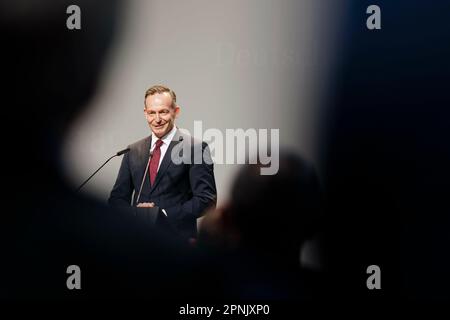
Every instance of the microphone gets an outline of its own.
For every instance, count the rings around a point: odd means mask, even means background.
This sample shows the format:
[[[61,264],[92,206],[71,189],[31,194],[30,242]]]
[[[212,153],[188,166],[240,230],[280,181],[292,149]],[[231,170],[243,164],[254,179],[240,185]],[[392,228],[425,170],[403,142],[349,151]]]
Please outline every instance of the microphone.
[[[124,149],[120,151],[119,150],[116,154],[116,156],[118,156],[122,155],[130,151],[130,148],[125,148],[127,149]]]
[[[117,152],[117,153],[106,160],[98,169],[81,184],[76,190],[76,192],[79,192],[80,190],[93,176],[114,157],[122,155],[130,151],[130,148],[126,148]]]

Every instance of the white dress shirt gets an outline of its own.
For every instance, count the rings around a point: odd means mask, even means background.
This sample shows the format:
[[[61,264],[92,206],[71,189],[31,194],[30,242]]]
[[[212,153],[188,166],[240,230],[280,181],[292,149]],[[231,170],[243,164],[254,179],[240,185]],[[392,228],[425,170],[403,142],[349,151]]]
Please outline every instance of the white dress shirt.
[[[174,126],[171,131],[160,139],[164,142],[163,143],[160,147],[161,153],[160,160],[159,158],[158,171],[170,143],[175,135],[177,130],[176,126]],[[150,152],[154,152],[153,151],[156,145],[156,141],[161,138],[158,138],[152,131],[152,135]]]

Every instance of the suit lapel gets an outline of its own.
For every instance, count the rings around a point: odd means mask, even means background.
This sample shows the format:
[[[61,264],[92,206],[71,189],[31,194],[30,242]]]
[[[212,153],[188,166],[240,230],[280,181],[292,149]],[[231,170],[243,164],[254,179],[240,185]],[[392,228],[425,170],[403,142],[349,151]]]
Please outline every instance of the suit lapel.
[[[154,189],[157,185],[169,167],[172,162],[171,159],[172,148],[179,143],[180,132],[179,129],[178,129],[172,140],[169,145],[167,150],[162,161],[157,173],[154,184],[151,188],[150,193],[153,192]]]

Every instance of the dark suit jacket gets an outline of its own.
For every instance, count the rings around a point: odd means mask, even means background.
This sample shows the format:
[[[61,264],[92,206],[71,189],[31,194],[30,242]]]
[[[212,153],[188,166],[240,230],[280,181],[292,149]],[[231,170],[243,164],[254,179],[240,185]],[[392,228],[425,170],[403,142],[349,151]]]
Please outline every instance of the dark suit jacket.
[[[191,136],[183,133],[178,129],[164,156],[160,166],[153,186],[150,187],[149,172],[147,172],[139,202],[154,202],[159,212],[157,218],[166,217],[159,211],[164,208],[168,216],[166,221],[170,228],[183,237],[196,237],[197,230],[196,221],[204,212],[207,208],[216,204],[216,189],[212,162],[194,163],[194,156],[201,151],[204,156],[210,158],[209,149],[206,143],[194,140]],[[136,200],[148,162],[151,143],[151,135],[130,145],[130,151],[124,155],[116,182],[112,190],[108,201],[111,206],[130,206],[133,197],[132,207],[136,205]],[[180,155],[184,154],[182,150],[190,150],[190,163],[175,164],[171,159],[171,153],[175,146]],[[136,208],[137,213],[144,213],[146,209]]]

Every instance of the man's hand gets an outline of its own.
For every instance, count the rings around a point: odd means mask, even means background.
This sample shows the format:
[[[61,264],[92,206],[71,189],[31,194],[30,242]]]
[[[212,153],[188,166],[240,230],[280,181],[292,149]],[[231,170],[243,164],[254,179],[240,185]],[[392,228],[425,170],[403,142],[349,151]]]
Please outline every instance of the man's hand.
[[[136,206],[138,207],[145,208],[151,208],[155,206],[156,205],[152,202],[145,202],[144,203],[140,203]]]

